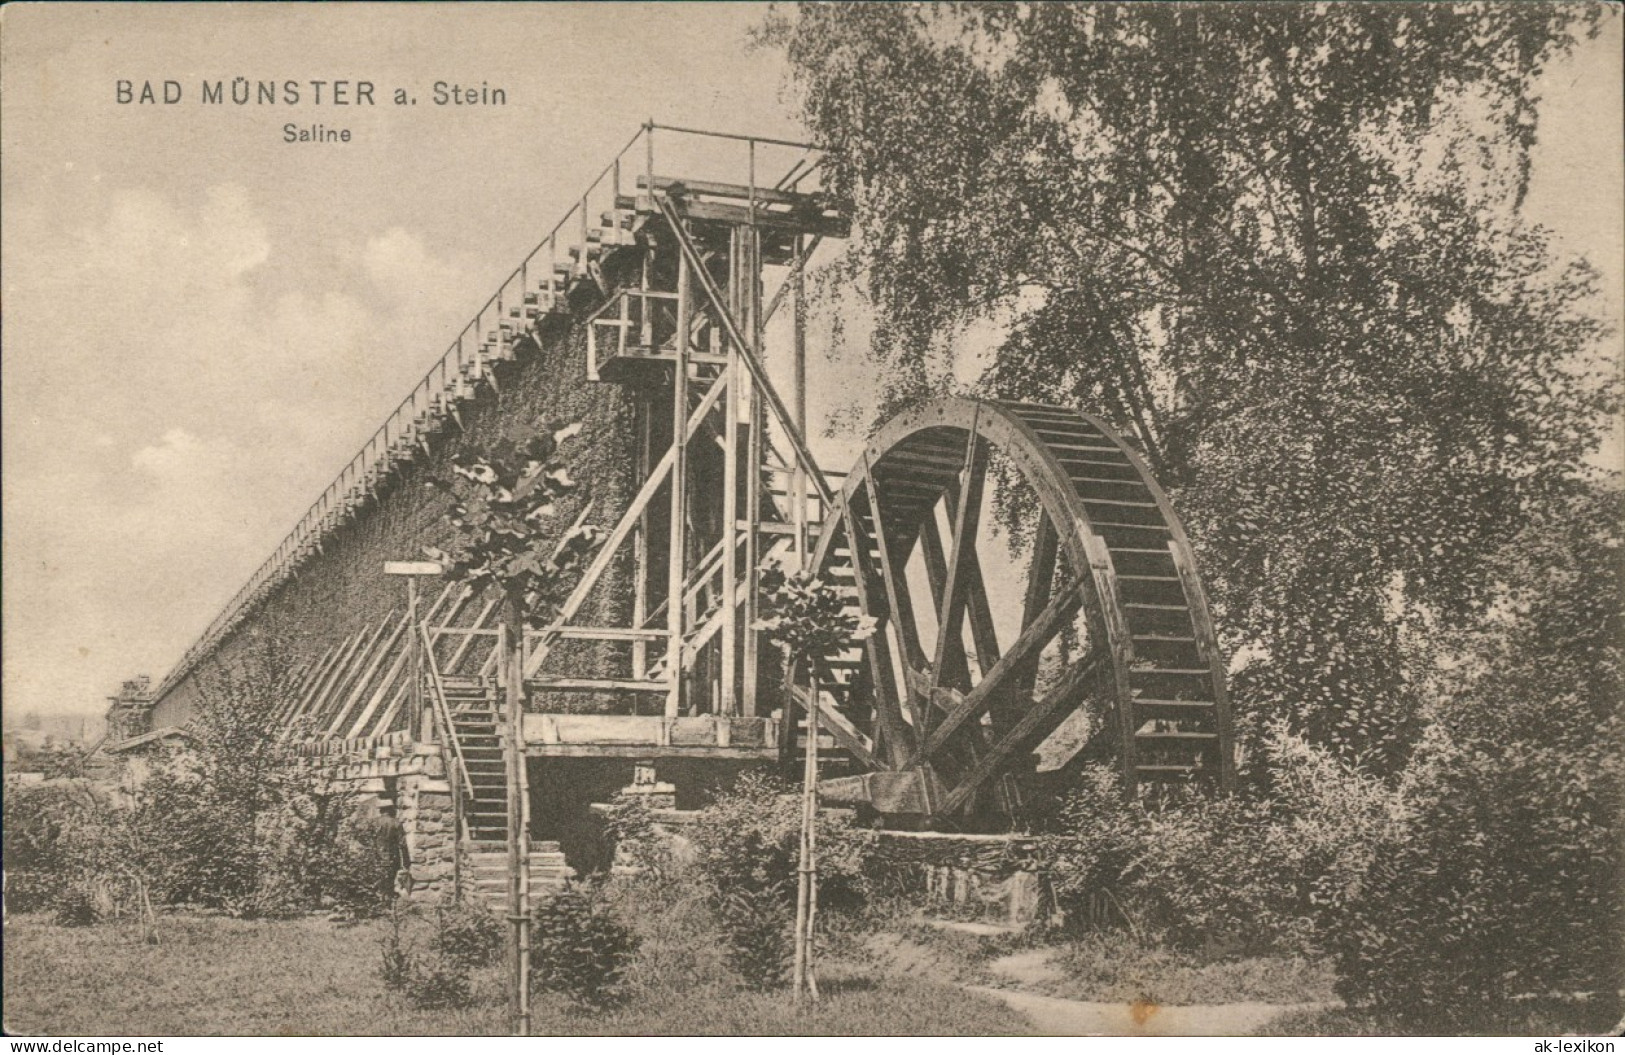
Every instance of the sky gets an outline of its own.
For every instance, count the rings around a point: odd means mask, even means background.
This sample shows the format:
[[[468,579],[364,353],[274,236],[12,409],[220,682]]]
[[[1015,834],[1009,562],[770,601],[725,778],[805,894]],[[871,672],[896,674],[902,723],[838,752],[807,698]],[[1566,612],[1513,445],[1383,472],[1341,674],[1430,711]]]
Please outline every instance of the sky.
[[[643,120],[802,139],[778,54],[749,49],[746,36],[767,10],[760,4],[558,4],[538,5],[6,5],[0,12],[0,243],[3,301],[3,696],[6,710],[99,711],[122,679],[144,672],[159,678],[249,576],[481,304]],[[1604,273],[1610,315],[1622,317],[1621,20],[1614,16],[1605,34],[1546,77],[1529,213]],[[201,81],[300,81],[304,106],[204,104]],[[316,81],[372,81],[375,106],[309,106]],[[503,89],[504,106],[434,106],[434,82]],[[850,362],[819,379],[815,346],[813,421],[848,398]],[[119,103],[119,81],[151,82],[161,99],[165,79],[184,93],[176,105]],[[348,144],[283,143],[287,122],[350,129]],[[393,105],[397,87],[418,103]]]

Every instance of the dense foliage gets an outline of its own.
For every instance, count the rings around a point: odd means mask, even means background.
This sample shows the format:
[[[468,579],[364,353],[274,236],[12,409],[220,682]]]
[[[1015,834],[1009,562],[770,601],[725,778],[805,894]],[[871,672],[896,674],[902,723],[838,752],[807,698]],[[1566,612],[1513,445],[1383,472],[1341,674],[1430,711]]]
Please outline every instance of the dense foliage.
[[[1115,770],[1091,768],[1063,811],[1058,834],[1043,839],[1043,863],[1065,923],[1075,932],[1122,927],[1141,942],[1220,956],[1310,952],[1319,946],[1319,922],[1328,906],[1348,902],[1378,848],[1391,838],[1400,812],[1398,794],[1277,726],[1267,740],[1279,782],[1275,795],[1162,801],[1124,799]]]
[[[707,889],[712,909],[727,943],[731,964],[748,985],[770,989],[785,984],[792,948],[801,810],[796,788],[762,772],[747,772],[702,811],[691,831],[694,869]],[[872,850],[871,836],[842,817],[821,811],[817,820],[820,923],[861,911],[869,896],[868,868]]]
[[[1265,716],[1286,714],[1315,740],[1392,772],[1419,731],[1405,618],[1470,623],[1494,600],[1492,554],[1535,508],[1564,500],[1617,399],[1589,303],[1596,276],[1584,262],[1554,259],[1545,234],[1518,217],[1537,119],[1532,82],[1599,14],[1579,5],[807,5],[769,23],[763,38],[788,54],[810,128],[831,150],[824,169],[835,192],[853,201],[857,232],[834,279],[862,289],[875,308],[872,350],[888,367],[894,403],[952,385],[953,336],[978,321],[1005,329],[976,387],[992,395],[1077,405],[1101,412],[1140,444],[1191,529],[1228,647],[1247,656],[1234,688],[1244,734],[1257,736]]]
[[[1576,515],[1528,524],[1502,552],[1504,588],[1494,627],[1453,637],[1452,663],[1434,688],[1436,720],[1400,786],[1409,815],[1398,836],[1379,846],[1358,894],[1332,918],[1332,938],[1348,998],[1393,1006],[1405,1014],[1454,1014],[1458,1023],[1519,993],[1594,992],[1614,1001],[1625,982],[1620,952],[1625,942],[1625,757],[1625,686],[1621,679],[1622,516],[1619,493],[1596,491],[1577,503]]]
[[[286,668],[271,649],[262,649],[241,666],[215,670],[202,681],[201,701],[190,736],[148,758],[146,776],[129,791],[94,795],[80,784],[49,785],[6,795],[6,869],[23,894],[21,908],[42,897],[47,904],[86,903],[102,911],[149,915],[154,905],[188,904],[223,909],[243,916],[281,916],[327,907],[352,915],[376,915],[387,904],[400,862],[399,834],[392,821],[358,812],[353,798],[333,788],[281,749],[271,718],[287,687]]]
[[[550,624],[580,568],[603,538],[600,529],[579,521],[558,538],[548,554],[545,543],[548,524],[558,513],[561,500],[577,491],[579,486],[558,454],[559,444],[580,432],[578,424],[565,427],[548,426],[543,432],[464,451],[452,459],[453,479],[431,478],[430,486],[450,494],[453,501],[446,515],[457,535],[449,551],[426,546],[424,553],[442,564],[447,579],[466,582],[475,590],[492,584],[519,607],[529,625]]]
[[[1141,448],[1188,524],[1228,655],[1248,786],[1242,800],[1160,811],[1095,794],[1071,819],[1100,855],[1079,854],[1077,889],[1112,889],[1128,914],[1174,941],[1320,941],[1336,952],[1350,1000],[1465,1011],[1522,991],[1619,989],[1620,889],[1619,487],[1590,468],[1620,401],[1591,265],[1562,257],[1522,210],[1538,128],[1537,80],[1604,16],[1596,4],[991,4],[805,5],[771,16],[760,39],[787,54],[808,126],[829,149],[825,182],[854,208],[855,234],[827,286],[862,289],[875,314],[870,352],[887,366],[892,406],[975,377],[975,390],[994,396],[1077,405],[1102,413]],[[1341,791],[1305,814],[1302,781],[1277,748],[1290,744]],[[998,335],[982,360],[955,363],[969,328]]]
[[[532,938],[532,985],[540,991],[561,993],[577,1004],[598,1009],[615,1003],[623,992],[625,976],[638,943],[635,934],[610,911],[607,904],[580,890],[566,890],[542,899],[533,912]]]

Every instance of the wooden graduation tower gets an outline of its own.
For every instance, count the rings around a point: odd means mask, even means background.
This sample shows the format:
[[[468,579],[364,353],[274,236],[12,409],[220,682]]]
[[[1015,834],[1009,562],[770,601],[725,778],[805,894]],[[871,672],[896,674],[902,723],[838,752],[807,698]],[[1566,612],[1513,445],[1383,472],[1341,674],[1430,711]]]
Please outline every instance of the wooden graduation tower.
[[[806,145],[647,124],[507,281],[154,694],[160,698],[229,636],[339,525],[362,516],[382,480],[420,456],[507,360],[586,330],[587,377],[557,377],[557,385],[621,385],[636,410],[636,490],[609,533],[552,626],[525,635],[523,749],[530,758],[616,758],[641,762],[644,777],[667,759],[795,762],[807,708],[816,707],[828,758],[825,799],[862,807],[899,826],[985,831],[1018,824],[1037,798],[1058,794],[1077,759],[1115,760],[1130,791],[1151,784],[1229,785],[1234,768],[1223,669],[1190,546],[1175,514],[1139,454],[1143,442],[1075,409],[957,398],[914,405],[878,429],[849,475],[822,472],[807,445],[803,273],[820,241],[847,235],[846,211],[818,188],[819,153]],[[495,601],[448,583],[408,610],[308,661],[280,717],[300,750],[354,779],[404,774],[415,756],[438,755],[476,862],[508,843]],[[791,671],[756,630],[759,567],[773,557],[834,582],[880,629],[808,671]],[[624,590],[618,626],[585,620],[601,590]],[[597,693],[592,714],[556,702]]]

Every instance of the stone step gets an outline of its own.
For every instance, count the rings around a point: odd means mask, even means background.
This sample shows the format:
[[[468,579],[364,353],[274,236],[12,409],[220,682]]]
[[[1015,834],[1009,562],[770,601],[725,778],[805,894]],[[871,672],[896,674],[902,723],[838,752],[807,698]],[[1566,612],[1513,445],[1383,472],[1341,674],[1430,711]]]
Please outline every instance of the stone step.
[[[532,855],[529,859],[532,869],[565,869],[569,868],[563,854],[544,854],[542,855]],[[470,861],[470,867],[483,872],[505,872],[507,864],[505,855],[500,860],[486,859],[475,855]]]
[[[471,854],[506,853],[506,844],[501,841],[488,842],[477,840],[469,840],[465,845]],[[560,851],[560,843],[555,840],[541,840],[531,842],[530,848],[533,853],[551,853]]]

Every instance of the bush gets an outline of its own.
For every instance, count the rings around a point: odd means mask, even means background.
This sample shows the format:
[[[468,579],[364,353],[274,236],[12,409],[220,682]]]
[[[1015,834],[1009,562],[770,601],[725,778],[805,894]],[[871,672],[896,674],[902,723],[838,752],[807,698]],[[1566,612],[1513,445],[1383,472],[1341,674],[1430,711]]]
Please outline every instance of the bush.
[[[450,1009],[466,1007],[472,1002],[472,987],[467,966],[443,956],[434,955],[412,963],[404,986],[405,997],[412,1006],[419,1009]]]
[[[637,945],[635,934],[579,890],[566,890],[544,900],[534,909],[532,938],[532,986],[539,991],[561,993],[577,1004],[600,1008],[613,1004],[620,997],[623,980]]]
[[[381,956],[379,976],[387,988],[403,991],[412,976],[416,960],[404,939],[399,911],[391,915],[391,928],[381,941]]]
[[[794,914],[779,888],[771,888],[760,891],[736,890],[722,897],[715,910],[726,939],[729,964],[740,976],[747,988],[764,991],[780,988],[787,984],[793,953]]]
[[[311,906],[303,890],[285,873],[278,872],[263,876],[252,891],[231,898],[224,906],[230,916],[247,919],[290,919],[304,914]]]
[[[53,918],[58,925],[66,927],[77,927],[94,925],[100,921],[101,915],[94,898],[88,889],[78,884],[71,884],[61,888],[57,893],[53,903]]]
[[[376,917],[387,909],[395,896],[395,878],[402,861],[402,835],[399,824],[394,818],[358,812],[344,799],[342,817],[332,834],[317,834],[312,841],[311,852],[303,868],[306,889],[313,898],[328,902],[346,915],[362,918]]]
[[[1614,1003],[1625,976],[1618,954],[1625,941],[1619,914],[1618,762],[1598,752],[1589,757],[1516,744],[1504,751],[1458,745],[1436,735],[1421,750],[1404,789],[1411,812],[1402,830],[1384,844],[1358,889],[1329,914],[1326,936],[1340,973],[1339,993],[1351,1004],[1371,1006],[1412,1028],[1471,1029],[1524,993],[1598,992]]]
[[[1316,924],[1330,906],[1350,896],[1396,818],[1396,796],[1376,781],[1276,726],[1266,740],[1273,782],[1269,788],[1220,799],[1177,792],[1132,802],[1123,797],[1116,771],[1102,766],[1086,772],[1080,787],[1060,813],[1059,832],[1042,843],[1054,895],[1074,930],[1125,927],[1142,939],[1221,956],[1270,953],[1301,954],[1315,950],[1322,931]]]
[[[701,813],[692,830],[697,868],[722,897],[738,891],[761,893],[776,889],[793,907],[798,869],[801,808],[796,787],[763,772],[748,772]],[[868,873],[873,854],[873,833],[853,825],[846,815],[820,810],[817,829],[820,916],[861,911],[871,894]]]
[[[801,806],[796,788],[767,773],[747,772],[702,811],[692,831],[696,868],[710,889],[713,912],[723,931],[731,965],[752,989],[770,989],[784,984],[791,949],[798,876]],[[818,817],[818,925],[825,930],[842,919],[856,916],[868,906],[873,892],[869,878],[874,846],[872,832],[855,827],[845,815],[822,810]]]
[[[483,907],[466,902],[454,902],[437,907],[435,942],[436,952],[449,961],[469,968],[482,967],[494,961],[503,948],[506,936],[505,925],[498,915]]]
[[[7,789],[3,799],[3,820],[0,824],[6,885],[5,893],[8,910],[27,912],[51,908],[80,875],[83,867],[72,847],[72,831],[82,826],[95,805],[86,789],[69,783]]]
[[[651,812],[643,796],[619,795],[605,811],[604,835],[614,850],[616,864],[624,863],[638,876],[658,886],[670,878],[675,864],[670,841],[656,831]]]

